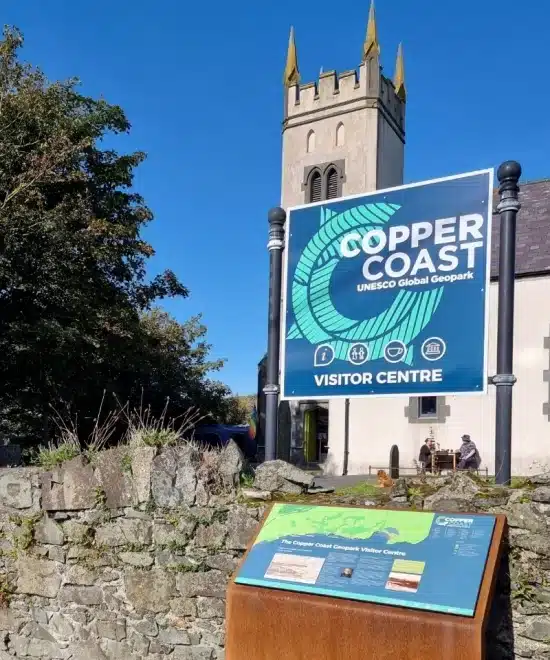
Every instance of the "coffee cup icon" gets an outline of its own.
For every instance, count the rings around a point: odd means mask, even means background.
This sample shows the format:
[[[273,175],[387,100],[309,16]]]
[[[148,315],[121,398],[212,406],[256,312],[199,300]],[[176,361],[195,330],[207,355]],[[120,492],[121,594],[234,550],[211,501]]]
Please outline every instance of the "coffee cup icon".
[[[391,340],[384,348],[384,356],[385,360],[391,363],[396,363],[402,361],[406,356],[407,352],[407,348],[404,343],[399,340]]]

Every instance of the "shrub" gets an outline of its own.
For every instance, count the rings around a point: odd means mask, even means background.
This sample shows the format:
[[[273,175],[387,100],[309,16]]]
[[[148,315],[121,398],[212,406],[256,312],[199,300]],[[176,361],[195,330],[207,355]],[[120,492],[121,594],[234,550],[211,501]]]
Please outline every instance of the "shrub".
[[[59,444],[50,442],[47,446],[41,446],[36,450],[35,454],[32,458],[32,462],[48,470],[54,469],[59,466],[64,462],[72,459],[81,454],[80,445],[76,445],[72,442],[60,441]]]

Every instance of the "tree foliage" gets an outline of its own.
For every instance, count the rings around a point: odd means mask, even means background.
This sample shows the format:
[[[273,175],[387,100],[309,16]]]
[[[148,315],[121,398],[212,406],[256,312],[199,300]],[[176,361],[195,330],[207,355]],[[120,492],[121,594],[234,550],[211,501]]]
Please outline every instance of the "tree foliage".
[[[257,399],[256,395],[248,395],[240,396],[229,396],[225,398],[225,408],[223,412],[223,416],[227,424],[232,424],[236,425],[241,424],[245,424],[249,422],[253,411],[256,406]]]
[[[216,420],[225,414],[228,391],[222,384],[209,380],[208,373],[221,367],[221,362],[209,360],[210,347],[205,341],[206,330],[198,317],[181,324],[156,307],[166,297],[187,297],[188,291],[170,270],[149,280],[146,275],[146,263],[155,251],[141,236],[143,228],[154,217],[142,198],[133,188],[134,170],[146,158],[142,152],[120,154],[103,146],[106,135],[127,133],[131,127],[121,107],[80,94],[77,80],[51,83],[39,69],[21,62],[18,55],[23,39],[17,29],[5,28],[0,47],[0,322],[1,431],[34,444],[50,433],[50,409],[69,406],[83,420],[92,420],[105,393],[121,401],[139,402],[159,411],[170,397],[170,413],[180,414],[192,405]]]

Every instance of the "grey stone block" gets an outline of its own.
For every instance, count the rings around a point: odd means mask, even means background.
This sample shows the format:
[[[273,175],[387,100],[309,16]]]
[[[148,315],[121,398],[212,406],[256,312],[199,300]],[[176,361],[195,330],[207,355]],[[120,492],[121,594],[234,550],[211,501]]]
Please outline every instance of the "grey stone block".
[[[191,642],[188,633],[184,630],[179,629],[172,627],[159,630],[158,640],[161,644],[172,645],[189,645]]]
[[[97,489],[101,486],[94,475],[92,467],[81,455],[67,462],[60,469],[42,473],[41,477],[42,483],[42,509],[49,511],[70,511],[90,509],[96,507]]]
[[[65,540],[63,531],[60,525],[50,518],[45,514],[41,520],[36,524],[34,530],[35,540],[39,543],[62,546]]]
[[[112,547],[124,546],[129,544],[136,545],[149,545],[152,540],[152,526],[150,522],[136,519],[121,519],[112,523],[108,523],[97,528],[96,533],[96,542],[101,545]]]
[[[18,576],[16,589],[17,593],[40,596],[48,598],[55,598],[59,591],[61,584],[61,576],[56,563],[48,560],[37,559],[30,557],[23,557],[17,560],[17,572]]]
[[[191,646],[187,647],[176,647],[172,656],[173,660],[212,660],[214,656],[214,648],[203,646]]]
[[[168,611],[170,604],[170,600],[174,594],[175,586],[175,579],[173,575],[161,570],[142,571],[136,570],[128,570],[124,577],[124,583],[126,592],[126,596],[131,605],[138,610],[158,613]]]
[[[132,506],[138,503],[138,497],[135,491],[132,476],[129,472],[124,469],[124,459],[126,455],[131,456],[125,447],[117,447],[106,451],[100,452],[95,459],[95,476],[99,483],[105,496],[105,503],[108,508],[114,509]]]
[[[0,506],[17,509],[26,509],[31,508],[33,504],[31,475],[21,470],[13,469],[6,469],[1,471],[0,476]]]
[[[230,549],[240,550],[244,550],[254,535],[258,527],[258,522],[249,515],[246,507],[237,507],[230,510],[228,517],[227,524],[228,534],[226,542],[226,547]]]
[[[188,598],[193,597],[200,596],[224,598],[228,580],[227,576],[220,571],[214,570],[210,571],[195,573],[185,573],[177,575],[177,588],[181,595]]]
[[[130,450],[132,477],[138,502],[141,503],[148,502],[151,496],[151,482],[152,464],[157,452],[156,448],[152,447],[132,447]]]
[[[59,593],[59,598],[62,603],[67,604],[74,604],[88,606],[99,605],[103,603],[103,592],[100,587],[88,586],[64,586]]]
[[[136,567],[140,567],[145,568],[151,566],[154,562],[154,557],[146,553],[138,552],[124,552],[119,555],[121,560],[126,564]]]
[[[189,445],[166,449],[154,459],[151,477],[152,495],[157,506],[168,508],[174,508],[184,504],[191,505],[195,503],[197,482],[197,475],[196,471],[199,461],[199,456],[197,451]]]

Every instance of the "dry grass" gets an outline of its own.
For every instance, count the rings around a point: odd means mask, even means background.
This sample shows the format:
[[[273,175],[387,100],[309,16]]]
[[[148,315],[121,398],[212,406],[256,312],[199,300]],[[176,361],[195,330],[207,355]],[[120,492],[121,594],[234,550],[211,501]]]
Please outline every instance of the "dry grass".
[[[165,447],[180,444],[192,436],[195,426],[203,419],[198,411],[192,408],[178,418],[167,418],[169,399],[167,399],[163,411],[159,417],[154,417],[150,407],[141,406],[130,411],[128,405],[120,406],[120,410],[127,423],[127,431],[122,443],[132,446],[142,446]]]
[[[98,413],[92,430],[87,438],[82,438],[78,425],[78,417],[71,415],[69,408],[62,414],[52,408],[54,421],[57,429],[56,439],[43,446],[38,447],[32,456],[32,462],[48,469],[52,469],[80,455],[84,455],[91,461],[98,452],[105,449],[113,443],[113,435],[126,425],[126,431],[119,441],[119,445],[133,446],[168,447],[182,444],[192,437],[195,426],[203,419],[196,409],[191,409],[179,418],[168,418],[167,413],[169,402],[168,398],[160,416],[154,417],[150,407],[141,406],[132,410],[127,402],[124,406],[115,398],[117,406],[104,415],[105,399],[106,393],[104,392]],[[205,458],[206,463],[211,462],[211,458]],[[201,448],[202,454],[207,450]]]
[[[120,419],[120,412],[116,410],[112,410],[102,419],[105,400],[106,392],[104,391],[93,429],[87,438],[82,441],[80,435],[78,427],[78,416],[71,416],[69,410],[66,417],[54,410],[54,418],[59,434],[59,445],[71,446],[92,454],[102,450],[107,446],[117,429]]]

